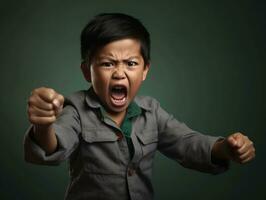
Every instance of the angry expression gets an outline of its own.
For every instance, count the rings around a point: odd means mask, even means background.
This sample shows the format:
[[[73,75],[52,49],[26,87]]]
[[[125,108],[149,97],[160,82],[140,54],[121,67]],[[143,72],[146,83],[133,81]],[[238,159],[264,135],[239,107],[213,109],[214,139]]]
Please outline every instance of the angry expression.
[[[142,83],[146,78],[149,68],[149,64],[145,64],[143,57],[142,57],[140,49],[141,45],[139,41],[134,39],[122,39],[109,43],[102,48],[97,52],[92,60],[91,64],[89,68],[87,76],[92,85],[95,92],[104,106],[108,113],[117,113],[124,112],[137,93]]]

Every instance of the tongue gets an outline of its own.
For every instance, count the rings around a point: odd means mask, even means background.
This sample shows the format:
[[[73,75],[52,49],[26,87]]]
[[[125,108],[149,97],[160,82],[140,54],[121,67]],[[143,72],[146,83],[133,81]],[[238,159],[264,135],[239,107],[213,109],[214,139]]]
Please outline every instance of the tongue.
[[[121,100],[125,97],[125,93],[123,92],[112,92],[111,94],[112,98],[116,99],[117,100]]]

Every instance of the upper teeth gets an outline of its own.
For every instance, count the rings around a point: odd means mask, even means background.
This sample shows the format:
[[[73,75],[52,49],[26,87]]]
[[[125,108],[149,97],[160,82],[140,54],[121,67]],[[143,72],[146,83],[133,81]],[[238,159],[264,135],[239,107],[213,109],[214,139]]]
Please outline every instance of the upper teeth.
[[[116,86],[113,88],[118,89],[123,89],[123,87],[121,86]]]

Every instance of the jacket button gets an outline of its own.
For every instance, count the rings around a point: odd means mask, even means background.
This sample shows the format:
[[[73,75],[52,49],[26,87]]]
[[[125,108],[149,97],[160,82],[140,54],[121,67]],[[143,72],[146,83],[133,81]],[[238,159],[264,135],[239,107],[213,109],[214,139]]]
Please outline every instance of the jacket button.
[[[123,137],[123,134],[121,132],[117,132],[116,134],[118,138],[119,141],[121,141]]]
[[[129,169],[128,170],[128,176],[131,176],[135,174],[137,172],[133,169],[131,168]]]

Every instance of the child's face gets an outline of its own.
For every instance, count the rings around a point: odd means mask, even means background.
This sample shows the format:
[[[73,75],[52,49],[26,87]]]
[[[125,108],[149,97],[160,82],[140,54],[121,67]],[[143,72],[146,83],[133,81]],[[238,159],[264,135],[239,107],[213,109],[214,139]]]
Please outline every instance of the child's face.
[[[116,113],[124,112],[127,108],[129,104],[135,96],[142,83],[145,79],[150,66],[148,65],[145,66],[143,58],[140,51],[140,43],[138,40],[130,39],[123,39],[121,40],[115,41],[108,44],[98,51],[94,57],[91,64],[90,69],[90,77],[93,88],[96,93],[107,110],[107,112]]]

